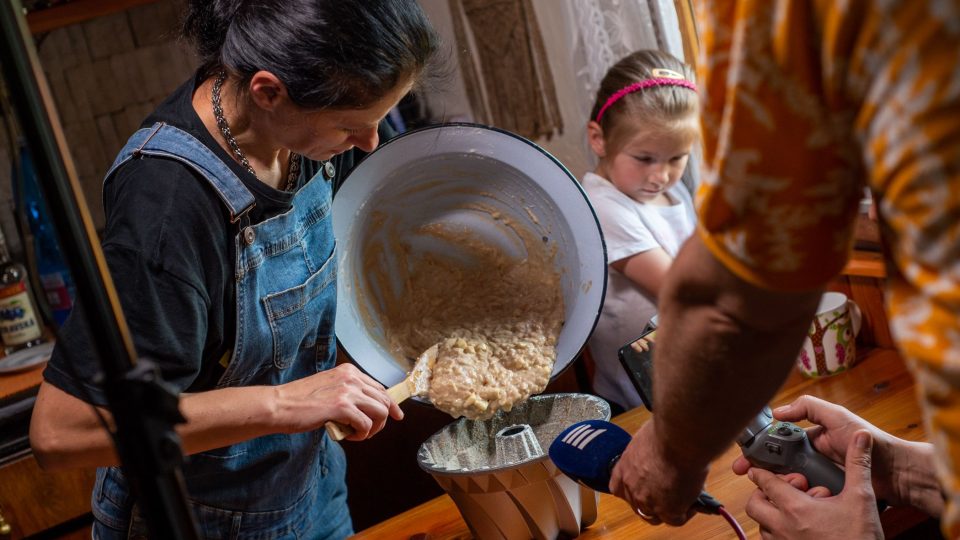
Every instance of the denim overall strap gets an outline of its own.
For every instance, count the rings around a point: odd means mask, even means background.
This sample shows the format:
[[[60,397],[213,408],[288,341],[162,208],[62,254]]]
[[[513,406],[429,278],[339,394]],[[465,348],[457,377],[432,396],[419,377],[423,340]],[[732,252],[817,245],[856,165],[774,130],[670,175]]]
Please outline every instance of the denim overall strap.
[[[199,173],[215,189],[229,211],[233,222],[240,221],[235,238],[236,336],[231,358],[217,387],[279,385],[301,379],[333,367],[335,356],[334,319],[336,307],[336,253],[330,214],[332,194],[331,183],[318,175],[297,192],[288,211],[251,226],[245,214],[254,200],[240,180],[210,150],[184,132],[169,125],[159,124],[136,133],[124,148],[108,175],[124,162],[142,155],[180,160]],[[269,435],[189,456],[182,470],[202,538],[344,538],[353,532],[346,501],[345,460],[341,447],[327,438],[323,428],[305,433]],[[95,517],[94,537],[123,538],[146,530],[133,504],[124,478],[118,468],[99,469],[93,500]]]
[[[122,149],[104,178],[109,179],[115,171],[127,161],[145,156],[159,157],[177,160],[192,168],[206,179],[214,188],[230,213],[231,223],[235,223],[255,205],[255,198],[228,166],[207,147],[190,134],[180,129],[159,121],[149,128],[143,128],[134,133]]]

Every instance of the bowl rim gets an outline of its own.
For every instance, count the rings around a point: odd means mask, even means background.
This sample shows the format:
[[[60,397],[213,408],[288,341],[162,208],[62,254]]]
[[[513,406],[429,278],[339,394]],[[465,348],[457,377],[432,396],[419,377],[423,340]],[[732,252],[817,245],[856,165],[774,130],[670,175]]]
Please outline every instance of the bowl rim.
[[[604,268],[599,297],[600,301],[591,326],[583,342],[571,360],[559,371],[551,376],[548,383],[560,378],[575,362],[577,358],[583,354],[600,320],[605,301],[608,284],[608,264],[606,243],[598,215],[582,185],[562,162],[545,149],[529,139],[513,132],[500,128],[472,122],[443,122],[431,124],[403,132],[381,143],[371,152],[365,154],[342,179],[337,185],[332,196],[333,201],[339,189],[345,184],[361,165],[365,161],[378,151],[409,136],[429,131],[447,128],[461,128],[478,129],[495,132],[512,138],[522,142],[539,152],[560,168],[566,177],[574,186],[586,203],[598,232],[604,263]],[[335,326],[334,333],[337,350],[342,353],[350,363],[375,380],[379,380],[369,372],[354,358],[343,344]],[[428,399],[413,396],[411,399],[433,407]]]

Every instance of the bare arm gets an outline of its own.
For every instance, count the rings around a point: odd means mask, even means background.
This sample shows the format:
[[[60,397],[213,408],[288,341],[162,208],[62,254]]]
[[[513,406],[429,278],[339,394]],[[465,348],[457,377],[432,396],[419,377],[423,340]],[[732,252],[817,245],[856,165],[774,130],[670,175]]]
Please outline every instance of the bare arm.
[[[667,279],[661,299],[661,310],[656,363],[657,374],[655,382],[657,433],[668,447],[690,464],[704,465],[724,451],[739,431],[773,396],[789,373],[817,307],[822,291],[783,293],[758,288],[742,280],[727,270],[705,247],[698,236],[694,236],[678,257],[675,270]]]
[[[710,461],[725,450],[742,427],[766,404],[788,374],[822,292],[780,293],[757,288],[724,269],[696,235],[685,244],[669,272],[660,297],[660,317],[655,362],[655,416],[638,432],[615,469],[611,486],[617,494],[648,513],[654,513],[666,522],[680,524],[688,518],[687,510],[700,490]]]
[[[652,301],[656,302],[663,282],[672,262],[672,258],[661,248],[655,248],[611,263],[612,267],[623,274],[639,287],[644,295]]]
[[[180,409],[188,423],[176,427],[186,454],[192,454],[273,433],[290,433],[320,429],[327,420],[335,420],[355,428],[351,440],[364,440],[383,429],[388,415],[399,420],[403,415],[399,408],[387,395],[381,385],[351,365],[341,365],[336,368],[280,386],[259,386],[226,388],[181,396]],[[110,438],[101,425],[90,405],[45,382],[41,386],[31,421],[30,440],[38,461],[47,469],[117,465],[119,461]],[[109,411],[100,409],[111,424]]]
[[[898,487],[898,492],[906,504],[919,509],[934,517],[942,517],[945,503],[945,497],[936,474],[936,458],[934,446],[929,443],[903,441],[902,445],[898,448],[899,452],[895,455],[896,477],[899,482]]]

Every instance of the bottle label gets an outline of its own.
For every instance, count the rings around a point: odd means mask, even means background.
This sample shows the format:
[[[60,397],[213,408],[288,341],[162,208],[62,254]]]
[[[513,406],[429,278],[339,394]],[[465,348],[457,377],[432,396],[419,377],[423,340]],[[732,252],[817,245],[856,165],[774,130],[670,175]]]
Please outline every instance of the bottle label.
[[[40,338],[42,333],[41,328],[37,321],[36,315],[24,283],[20,283],[0,289],[0,335],[7,346],[17,346]]]

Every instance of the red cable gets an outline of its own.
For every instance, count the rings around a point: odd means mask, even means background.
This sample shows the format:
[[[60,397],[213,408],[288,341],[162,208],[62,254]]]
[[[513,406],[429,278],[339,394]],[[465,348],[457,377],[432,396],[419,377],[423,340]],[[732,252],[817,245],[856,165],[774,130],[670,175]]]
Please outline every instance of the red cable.
[[[737,521],[735,517],[730,514],[725,508],[721,506],[718,509],[719,514],[723,516],[725,520],[729,523],[736,533],[739,540],[748,540],[745,533],[741,526]]]

